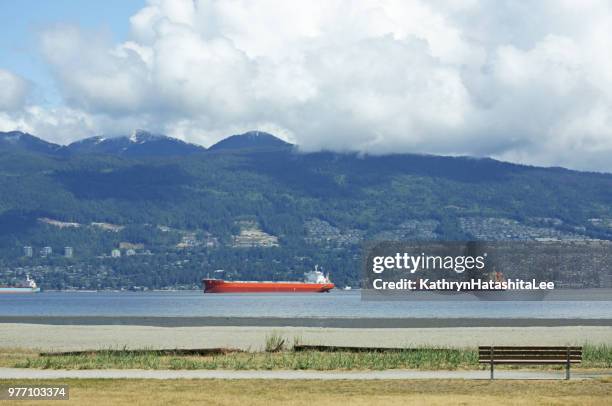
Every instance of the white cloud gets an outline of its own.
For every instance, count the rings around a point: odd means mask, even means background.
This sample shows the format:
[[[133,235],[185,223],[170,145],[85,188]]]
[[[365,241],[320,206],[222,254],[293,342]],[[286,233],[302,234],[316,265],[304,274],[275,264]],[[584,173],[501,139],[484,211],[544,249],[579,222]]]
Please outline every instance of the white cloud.
[[[127,131],[129,126],[148,128],[207,145],[226,135],[254,128],[272,130],[299,144],[305,150],[355,150],[372,153],[413,152],[491,156],[528,163],[612,171],[612,129],[612,9],[607,1],[559,1],[521,2],[385,0],[355,1],[332,0],[303,2],[219,0],[153,0],[130,19],[131,40],[114,44],[104,33],[84,32],[71,26],[55,27],[42,33],[41,47],[66,101],[66,118],[51,120],[52,112],[27,108],[16,118],[35,130],[41,128],[65,141],[77,137],[76,125],[94,133]]]
[[[29,86],[26,80],[11,72],[0,68],[0,111],[13,111],[21,108],[24,104],[29,90]]]

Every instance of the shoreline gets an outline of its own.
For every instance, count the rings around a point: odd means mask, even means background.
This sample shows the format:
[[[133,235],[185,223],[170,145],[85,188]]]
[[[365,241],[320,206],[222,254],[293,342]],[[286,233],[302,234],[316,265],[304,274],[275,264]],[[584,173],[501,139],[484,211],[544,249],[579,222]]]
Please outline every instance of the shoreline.
[[[595,326],[608,327],[612,326],[612,319],[544,318],[382,318],[294,317],[289,318],[275,317],[186,317],[106,316],[0,316],[0,324],[28,324],[62,326],[139,326],[162,327],[312,327],[354,329],[367,328],[379,328],[383,329],[398,328],[450,328],[473,327],[552,327]]]

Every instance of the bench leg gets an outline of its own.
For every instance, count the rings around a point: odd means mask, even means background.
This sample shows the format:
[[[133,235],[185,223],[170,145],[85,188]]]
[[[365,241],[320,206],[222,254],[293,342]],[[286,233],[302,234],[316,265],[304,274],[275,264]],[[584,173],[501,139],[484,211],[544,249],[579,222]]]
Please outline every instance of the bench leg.
[[[568,380],[570,379],[570,367],[571,363],[570,356],[570,349],[571,348],[567,347],[567,351],[566,370],[566,375],[565,379]]]
[[[492,345],[490,348],[490,379],[493,380],[494,378],[494,348]]]

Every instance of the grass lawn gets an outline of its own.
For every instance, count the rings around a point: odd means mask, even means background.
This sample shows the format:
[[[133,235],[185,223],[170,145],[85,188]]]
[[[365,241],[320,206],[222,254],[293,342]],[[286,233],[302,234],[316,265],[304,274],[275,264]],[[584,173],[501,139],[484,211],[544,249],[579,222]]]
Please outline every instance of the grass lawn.
[[[41,385],[66,384],[70,386],[70,401],[77,404],[148,405],[189,404],[232,405],[315,405],[319,406],[343,404],[358,405],[394,405],[407,404],[440,405],[459,404],[482,405],[521,405],[525,404],[560,405],[600,405],[609,404],[612,391],[612,380],[566,381],[467,381],[460,380],[412,381],[324,381],[239,380],[106,380],[0,381],[0,385]],[[14,401],[18,405],[39,405],[40,401]]]
[[[479,369],[487,367],[478,364],[477,348],[465,349],[421,348],[415,350],[380,352],[328,352],[312,351],[296,352],[289,350],[275,352],[237,353],[198,356],[161,354],[155,351],[119,351],[105,350],[75,355],[41,355],[33,351],[13,350],[0,350],[0,367],[40,368],[49,369],[104,369],[111,368],[134,369],[204,369],[261,370],[283,369],[296,370],[373,370],[396,369],[446,370],[461,369]],[[585,345],[583,349],[583,361],[579,368],[606,369],[612,368],[612,346],[601,345],[597,346]],[[544,366],[548,369],[561,369],[562,367]]]

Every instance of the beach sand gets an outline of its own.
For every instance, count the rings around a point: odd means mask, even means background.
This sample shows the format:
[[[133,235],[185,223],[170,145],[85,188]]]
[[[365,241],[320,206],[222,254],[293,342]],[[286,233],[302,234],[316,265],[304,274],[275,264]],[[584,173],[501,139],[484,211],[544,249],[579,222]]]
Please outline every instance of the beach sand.
[[[349,328],[315,327],[200,326],[192,327],[169,327],[134,325],[64,325],[1,323],[0,328],[0,348],[20,348],[47,351],[61,351],[117,348],[148,349],[199,348],[236,348],[253,351],[260,350],[264,347],[267,336],[273,333],[279,334],[287,338],[290,345],[296,337],[303,344],[350,346],[400,347],[420,347],[425,346],[448,347],[473,347],[479,345],[553,345],[612,344],[612,326],[562,326],[464,327],[396,328]]]

